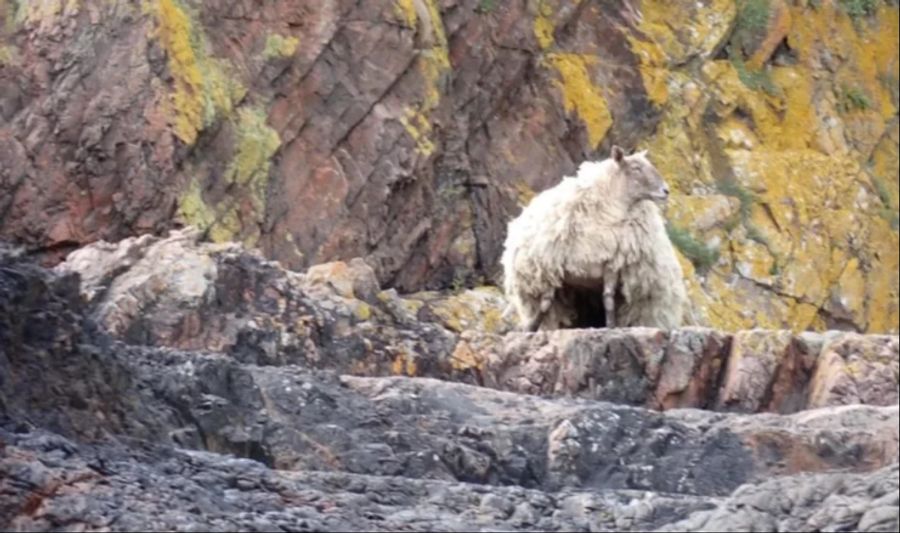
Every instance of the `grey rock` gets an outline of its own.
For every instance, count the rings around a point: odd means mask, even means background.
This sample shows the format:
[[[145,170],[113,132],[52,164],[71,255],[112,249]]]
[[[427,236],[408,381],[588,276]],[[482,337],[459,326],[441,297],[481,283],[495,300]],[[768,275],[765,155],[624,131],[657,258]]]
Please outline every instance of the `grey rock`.
[[[409,531],[788,530],[896,530],[899,407],[860,404],[824,407],[792,413],[726,413],[695,409],[656,410],[558,394],[539,396],[451,381],[453,372],[424,369],[446,379],[407,376],[341,374],[346,362],[299,358],[269,365],[240,356],[239,351],[199,349],[131,342],[142,331],[171,331],[171,338],[188,339],[176,328],[167,330],[161,310],[191,313],[213,322],[224,313],[197,291],[187,304],[135,314],[134,328],[116,337],[97,323],[105,297],[84,295],[77,274],[45,270],[20,257],[3,256],[0,279],[0,527],[17,531],[86,530],[210,531],[341,530]],[[290,309],[305,309],[331,320],[320,304],[329,296],[308,294],[290,285],[282,286],[284,305],[261,296],[290,275],[233,250],[214,257],[215,271],[233,273],[206,281],[237,310],[255,313],[257,322]],[[331,333],[314,341],[330,358],[342,355]],[[376,345],[379,334],[350,328],[351,333]],[[417,323],[394,329],[389,335],[426,330]],[[228,317],[206,331],[227,331]],[[648,377],[665,365],[639,367]],[[278,330],[274,320],[258,331]],[[578,344],[589,350],[588,336]]]

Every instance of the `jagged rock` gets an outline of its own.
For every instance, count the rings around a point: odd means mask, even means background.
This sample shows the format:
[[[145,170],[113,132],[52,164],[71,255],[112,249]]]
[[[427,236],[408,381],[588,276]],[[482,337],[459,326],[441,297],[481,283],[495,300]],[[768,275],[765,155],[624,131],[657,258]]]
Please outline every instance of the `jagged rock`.
[[[829,340],[822,348],[810,386],[810,406],[818,406],[830,404],[880,403],[884,405],[898,403],[900,399],[896,378],[900,373],[900,363],[897,356],[898,350],[898,337],[847,335]]]
[[[397,321],[388,309],[382,310],[372,270],[360,262],[353,262],[351,267],[341,263],[320,266],[301,276],[236,245],[200,242],[194,230],[174,231],[165,238],[147,237],[125,239],[116,245],[100,243],[75,251],[56,269],[62,272],[79,272],[86,281],[83,293],[95,299],[94,318],[115,336],[127,342],[183,349],[225,352],[243,362],[262,365],[289,364],[367,374],[391,373],[395,368],[425,368],[439,361],[439,354],[451,351],[455,336],[441,327],[417,320]],[[419,361],[416,353],[432,354]],[[117,260],[124,255],[128,261]]]
[[[234,240],[260,247],[264,255],[295,269],[358,257],[372,267],[381,285],[408,292],[495,283],[506,225],[528,199],[572,173],[583,160],[604,157],[613,143],[648,150],[673,191],[668,212],[683,258],[698,324],[718,329],[848,329],[872,333],[896,333],[900,327],[900,292],[896,248],[898,220],[898,6],[892,2],[808,2],[715,0],[656,2],[433,0],[367,2],[294,0],[260,5],[252,1],[110,0],[102,3],[46,0],[0,4],[0,235],[17,240],[52,263],[82,245],[195,224],[216,243]]]
[[[663,531],[692,531],[715,532],[750,531],[810,531],[835,530],[892,532],[898,529],[900,494],[898,490],[898,465],[882,468],[876,475],[861,476],[837,474],[804,475],[770,480],[760,484],[741,487],[731,496],[718,503],[715,509],[696,512],[686,520],[659,529]]]
[[[770,411],[788,413],[812,407],[858,403],[890,406],[898,402],[900,350],[896,336],[862,335],[850,332],[807,333],[796,335],[786,331],[756,330],[738,332],[732,335],[704,328],[685,328],[668,332],[643,327],[615,330],[565,330],[534,334],[512,333],[502,336],[470,331],[463,334],[450,357],[456,369],[474,372],[483,385],[532,394],[567,395],[657,408],[690,407],[746,412]]]
[[[25,263],[9,262],[0,271],[0,372],[3,382],[0,418],[1,527],[47,531],[58,527],[133,529],[381,529],[599,529],[642,530],[675,527],[734,527],[783,519],[803,530],[836,523],[878,528],[891,524],[890,479],[898,459],[898,407],[850,406],[828,408],[791,415],[740,415],[676,409],[663,413],[593,401],[542,398],[423,378],[339,376],[296,366],[256,366],[225,355],[123,345],[90,327],[74,276],[53,274]],[[775,481],[817,494],[786,508],[764,508],[765,517],[737,513],[732,521],[717,510],[757,494]],[[828,474],[831,485],[798,473],[839,470],[854,473]],[[838,516],[833,510],[834,501],[846,502],[854,511]],[[854,487],[861,483],[873,488],[864,499]],[[37,427],[47,427],[79,440],[75,441]]]
[[[348,263],[342,262],[336,262],[311,266],[306,272],[305,277],[306,281],[312,285],[325,285],[334,291],[337,295],[347,298],[354,298],[370,302],[374,300],[380,291],[378,281],[372,268],[359,258],[355,258]]]
[[[0,530],[230,530],[897,531],[900,400],[898,269],[898,7],[895,2],[678,1],[674,2],[491,2],[476,0],[223,2],[190,0],[0,2],[0,237],[17,245],[0,242]],[[496,287],[505,225],[527,201],[587,160],[603,157],[612,144],[647,149],[674,191],[666,215],[687,278],[693,327],[515,333]]]
[[[297,531],[454,531],[515,530],[569,531],[608,530],[635,531],[747,531],[751,530],[810,531],[839,527],[856,531],[894,531],[897,521],[897,465],[864,474],[825,474],[784,477],[741,487],[728,498],[697,497],[626,490],[570,491],[548,492],[532,489],[340,473],[275,471],[251,460],[232,458],[204,452],[189,452],[157,447],[85,446],[42,431],[0,431],[0,439],[6,444],[0,451],[0,515],[8,520],[0,524],[15,530],[44,531],[63,527],[96,530],[260,531],[280,528]]]
[[[514,326],[503,318],[505,302],[496,290],[482,289],[453,294],[431,292],[400,296],[396,291],[378,291],[373,272],[361,261],[320,265],[301,275],[237,246],[199,242],[197,233],[185,230],[160,238],[127,239],[115,245],[100,243],[80,249],[55,268],[60,272],[81,272],[85,283],[81,292],[95,303],[94,317],[115,336],[130,343],[224,352],[242,362],[265,365],[298,365],[360,375],[406,375],[451,379],[509,391],[545,395],[567,395],[656,408],[690,407],[747,412],[769,411],[789,413],[812,407],[858,403],[880,405],[894,405],[898,401],[900,350],[896,336],[863,335],[837,331],[796,334],[786,331],[755,330],[726,333],[707,328],[689,327],[669,332],[649,328],[566,330],[534,334],[498,333]]]

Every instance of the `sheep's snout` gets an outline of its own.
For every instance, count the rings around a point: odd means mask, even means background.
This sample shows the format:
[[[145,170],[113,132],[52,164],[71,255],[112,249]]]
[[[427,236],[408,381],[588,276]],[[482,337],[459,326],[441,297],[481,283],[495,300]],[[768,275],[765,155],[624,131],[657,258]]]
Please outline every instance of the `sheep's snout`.
[[[650,195],[654,200],[663,201],[668,200],[670,192],[668,186],[664,185],[654,193]]]

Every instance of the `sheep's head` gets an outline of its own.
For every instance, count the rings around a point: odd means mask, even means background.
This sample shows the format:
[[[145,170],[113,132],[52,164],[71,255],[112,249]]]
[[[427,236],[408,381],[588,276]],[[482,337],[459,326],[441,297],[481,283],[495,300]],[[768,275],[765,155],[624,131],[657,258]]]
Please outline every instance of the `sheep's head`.
[[[626,181],[628,193],[632,203],[648,200],[663,202],[667,200],[669,195],[669,189],[664,179],[655,167],[648,159],[646,150],[626,156],[622,148],[613,145],[612,152],[612,157],[619,166]]]

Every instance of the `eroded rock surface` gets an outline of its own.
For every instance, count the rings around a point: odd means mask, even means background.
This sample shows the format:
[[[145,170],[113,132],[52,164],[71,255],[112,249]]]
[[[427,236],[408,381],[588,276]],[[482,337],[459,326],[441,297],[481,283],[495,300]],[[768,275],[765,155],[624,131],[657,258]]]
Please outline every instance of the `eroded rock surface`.
[[[427,292],[399,296],[395,290],[381,291],[372,270],[360,260],[319,265],[304,273],[295,273],[233,244],[210,244],[198,240],[198,233],[185,230],[163,238],[144,236],[115,244],[97,243],[74,252],[56,270],[82,274],[82,293],[94,303],[93,317],[115,336],[129,343],[226,353],[241,362],[262,365],[292,364],[358,375],[405,375],[449,379],[510,391],[543,395],[567,395],[656,408],[691,407],[726,411],[791,413],[810,407],[850,404],[895,405],[898,401],[900,350],[897,337],[836,331],[795,334],[788,331],[750,330],[732,334],[707,328],[689,327],[669,332],[650,328],[567,330],[529,334],[509,332],[514,325],[504,316],[505,301],[494,289],[486,288],[449,293]]]
[[[698,323],[715,329],[842,329],[895,334],[900,326],[898,267],[898,6],[886,1],[680,0],[676,1],[490,0],[294,0],[261,4],[248,0],[128,0],[90,1],[30,0],[0,2],[0,235],[25,244],[52,263],[81,245],[194,224],[215,242],[242,241],[293,268],[360,257],[373,267],[379,281],[404,293],[498,280],[498,258],[508,222],[533,195],[571,174],[583,160],[604,157],[613,143],[649,151],[674,191],[666,217],[682,258]]]
[[[569,331],[501,336],[481,329],[455,333],[451,315],[423,311],[464,301],[502,303],[480,293],[401,295],[383,293],[360,263],[322,265],[305,274],[291,272],[237,246],[197,242],[192,232],[179,232],[166,238],[144,237],[114,245],[100,243],[76,252],[53,272],[3,250],[0,257],[0,526],[18,530],[100,529],[383,530],[735,530],[781,528],[884,531],[895,526],[900,415],[896,398],[896,337],[833,334],[796,336],[762,330],[732,336],[712,330]],[[753,376],[761,372],[745,360],[774,361],[769,395],[752,400],[755,385],[730,376]],[[370,314],[354,312],[365,302]],[[472,354],[459,355],[464,342]]]

